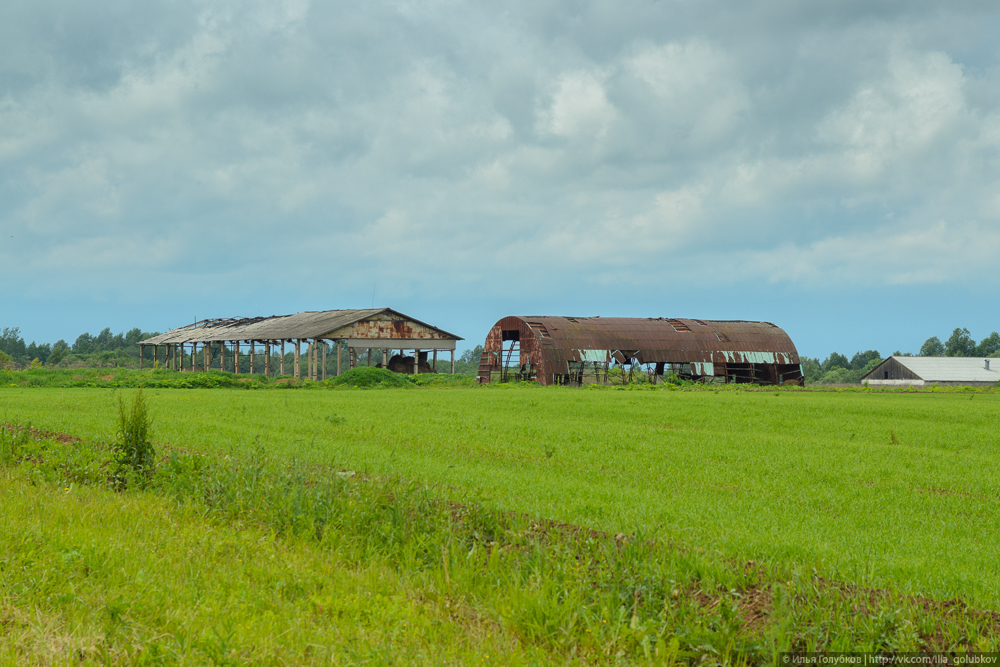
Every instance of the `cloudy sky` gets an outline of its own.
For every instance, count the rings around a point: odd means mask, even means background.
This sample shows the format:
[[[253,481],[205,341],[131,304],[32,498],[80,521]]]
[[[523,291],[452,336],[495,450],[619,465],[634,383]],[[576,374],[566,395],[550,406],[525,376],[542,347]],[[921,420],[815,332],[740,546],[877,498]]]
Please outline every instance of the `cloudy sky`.
[[[510,313],[770,320],[788,330],[802,353],[916,350],[925,338],[965,325],[977,340],[1000,328],[1000,7],[994,2],[772,0],[759,2],[665,1],[395,2],[79,2],[5,0],[0,15],[0,326],[18,326],[27,339],[50,342],[103,328],[164,330],[206,317],[265,315],[334,308],[390,306],[480,343],[494,321]]]

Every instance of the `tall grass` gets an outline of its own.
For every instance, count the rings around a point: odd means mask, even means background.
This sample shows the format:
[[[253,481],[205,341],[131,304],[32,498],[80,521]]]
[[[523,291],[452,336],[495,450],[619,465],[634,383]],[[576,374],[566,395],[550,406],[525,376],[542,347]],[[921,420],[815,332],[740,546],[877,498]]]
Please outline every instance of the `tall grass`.
[[[126,401],[123,395],[118,395],[118,430],[112,448],[114,459],[118,467],[116,477],[123,481],[128,473],[143,478],[149,478],[154,471],[155,459],[155,450],[151,436],[152,422],[142,387],[134,394],[130,403]]]
[[[185,508],[235,530],[263,530],[275,539],[313,544],[348,565],[384,564],[405,579],[430,603],[488,620],[526,646],[539,647],[552,656],[588,663],[672,662],[699,659],[714,663],[767,664],[782,650],[843,650],[900,651],[996,647],[998,629],[992,616],[963,613],[960,606],[934,604],[889,590],[875,591],[816,578],[810,569],[744,561],[672,546],[642,534],[612,535],[484,506],[475,495],[445,501],[443,489],[417,482],[271,457],[258,443],[220,457],[173,451],[145,469],[149,476],[143,489],[125,491],[124,498],[150,494],[173,499],[178,515]],[[85,479],[74,466],[93,467],[93,461],[73,460],[60,453],[69,447],[99,461],[106,451],[42,440],[19,463],[29,479],[41,468],[60,484]]]

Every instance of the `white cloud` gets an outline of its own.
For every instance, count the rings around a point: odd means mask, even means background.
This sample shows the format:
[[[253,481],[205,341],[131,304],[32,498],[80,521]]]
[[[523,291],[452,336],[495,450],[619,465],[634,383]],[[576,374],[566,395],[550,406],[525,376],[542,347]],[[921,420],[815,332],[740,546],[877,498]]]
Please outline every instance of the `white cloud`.
[[[601,72],[589,71],[576,71],[561,75],[555,85],[550,104],[539,111],[538,130],[543,134],[547,133],[571,139],[598,140],[604,137],[617,117],[616,109],[608,100],[604,86],[605,75]]]

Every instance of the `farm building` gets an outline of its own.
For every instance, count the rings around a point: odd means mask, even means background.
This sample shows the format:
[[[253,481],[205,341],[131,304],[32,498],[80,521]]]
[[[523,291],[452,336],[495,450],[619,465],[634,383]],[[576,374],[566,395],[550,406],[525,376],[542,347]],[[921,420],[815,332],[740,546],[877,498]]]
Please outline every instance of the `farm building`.
[[[509,316],[498,321],[487,335],[479,369],[479,382],[484,383],[508,378],[534,379],[543,384],[579,384],[623,381],[637,373],[645,373],[650,381],[656,383],[666,372],[705,382],[774,384],[803,384],[803,377],[797,350],[788,335],[776,325],[765,322],[699,320],[695,319]]]
[[[293,376],[298,379],[302,378],[301,356],[303,342],[309,346],[306,354],[307,378],[314,380],[326,379],[327,341],[345,344],[348,350],[347,363],[349,368],[355,367],[360,350],[366,350],[368,363],[372,360],[372,350],[381,350],[390,370],[407,373],[436,372],[438,351],[450,350],[450,370],[454,374],[454,351],[459,337],[388,308],[305,312],[284,316],[203,320],[142,341],[140,361],[145,357],[145,348],[151,347],[154,365],[158,360],[159,348],[164,348],[163,365],[178,370],[208,370],[215,365],[223,369],[231,367],[239,373],[241,344],[247,343],[244,353],[249,355],[251,373],[260,372],[271,375],[273,370],[285,375],[285,346],[290,343],[293,349]],[[279,369],[271,369],[272,348],[281,352]],[[341,360],[338,352],[336,361],[337,375],[341,373]],[[413,351],[413,358],[406,356],[407,351]],[[257,361],[262,351],[263,360]]]
[[[930,384],[962,386],[995,386],[1000,379],[1000,359],[995,358],[961,357],[916,357],[892,356],[864,376],[860,382],[874,386],[921,386]]]

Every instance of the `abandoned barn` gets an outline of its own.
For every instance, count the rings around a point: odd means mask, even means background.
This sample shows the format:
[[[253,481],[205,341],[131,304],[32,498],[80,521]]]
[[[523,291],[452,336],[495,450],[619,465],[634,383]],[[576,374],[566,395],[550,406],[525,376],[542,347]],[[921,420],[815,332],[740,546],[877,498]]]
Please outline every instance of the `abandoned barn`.
[[[1000,359],[994,358],[964,357],[916,357],[892,356],[861,378],[861,383],[873,386],[920,386],[933,384],[945,386],[995,386],[1000,380]]]
[[[163,348],[163,366],[178,370],[207,370],[214,368],[240,370],[241,353],[249,356],[249,372],[285,375],[286,344],[293,346],[292,373],[297,380],[302,378],[302,345],[306,344],[306,376],[313,381],[326,379],[328,341],[336,344],[336,375],[341,373],[341,347],[347,347],[347,368],[354,368],[362,350],[369,366],[373,359],[373,350],[380,350],[384,365],[391,370],[406,373],[437,372],[438,351],[450,351],[450,372],[455,373],[454,352],[459,337],[388,308],[305,312],[284,316],[202,320],[140,342],[140,367],[146,355],[146,348],[151,348],[153,365],[158,364],[160,348]],[[272,368],[272,350],[279,350],[278,368]],[[413,357],[405,356],[407,351],[413,351]]]
[[[706,382],[773,384],[803,384],[803,377],[797,350],[788,335],[778,326],[766,322],[698,320],[694,319],[509,316],[497,322],[487,336],[479,368],[479,381],[483,383],[510,378],[537,380],[541,384],[572,384],[607,383],[618,378],[624,383],[636,373],[645,373],[654,384],[668,372],[681,377]]]

